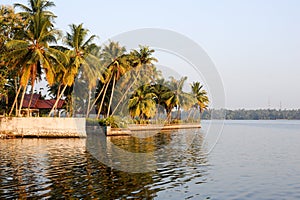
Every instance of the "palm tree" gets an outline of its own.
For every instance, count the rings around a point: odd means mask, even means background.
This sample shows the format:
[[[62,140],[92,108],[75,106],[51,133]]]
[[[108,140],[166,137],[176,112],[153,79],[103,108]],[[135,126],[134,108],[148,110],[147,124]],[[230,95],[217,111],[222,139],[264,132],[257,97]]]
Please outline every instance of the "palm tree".
[[[135,90],[130,99],[128,104],[128,108],[130,115],[132,118],[137,117],[139,117],[139,119],[148,119],[154,116],[156,112],[156,103],[155,101],[156,95],[153,91],[152,85],[146,84],[142,86]]]
[[[80,69],[82,70],[82,75],[90,78],[93,80],[92,76],[100,76],[97,70],[99,66],[99,59],[91,53],[92,50],[95,45],[92,41],[97,37],[94,35],[88,37],[89,30],[83,28],[83,24],[76,25],[72,23],[70,26],[71,32],[67,34],[64,39],[64,43],[70,48],[65,51],[65,55],[67,55],[68,59],[68,65],[66,66],[66,70],[62,78],[62,82],[64,86],[53,107],[49,115],[50,116],[53,111],[56,107],[60,98],[61,98],[65,91],[67,87],[73,85],[78,74]],[[92,80],[89,86],[89,90],[92,86]]]
[[[40,13],[43,13],[44,16],[52,18],[56,16],[50,11],[46,9],[53,7],[55,6],[54,2],[47,0],[29,0],[28,2],[28,6],[18,3],[15,3],[14,6],[19,8],[25,12],[21,12],[19,13],[26,17],[24,18],[30,18],[30,16],[33,16]]]
[[[153,62],[158,62],[158,60],[154,57],[152,57],[152,55],[155,51],[154,49],[150,49],[149,46],[145,46],[139,45],[139,50],[134,50],[130,53],[133,55],[134,59],[132,63],[133,65],[133,67],[141,67],[143,66],[147,67],[150,66],[148,65],[153,66]]]
[[[40,76],[42,72],[42,68],[45,71],[47,80],[50,85],[54,83],[54,65],[64,68],[63,63],[66,59],[64,53],[48,45],[56,42],[56,38],[60,32],[53,28],[52,20],[54,16],[50,12],[45,10],[45,9],[54,5],[54,3],[48,2],[41,0],[30,0],[30,8],[20,4],[15,5],[26,11],[23,14],[28,22],[28,27],[24,31],[22,38],[9,41],[6,45],[9,51],[7,56],[11,58],[11,62],[13,62],[13,68],[17,68],[21,77],[20,80],[20,88],[23,87],[23,93],[21,98],[20,109],[22,106],[27,84],[31,81],[32,94],[35,82]]]
[[[168,99],[163,99],[169,96],[163,94],[170,92],[170,88],[167,86],[167,82],[162,78],[160,79],[156,79],[156,81],[154,85],[153,84],[154,92],[156,95],[157,112],[158,116],[160,112],[163,112],[162,108],[163,108],[167,111],[168,109],[168,105],[167,107],[166,100]]]
[[[126,63],[125,55],[124,54],[126,51],[125,47],[120,46],[118,42],[114,42],[110,41],[110,43],[103,48],[101,56],[103,65],[104,66],[106,67],[106,75],[104,80],[105,80],[103,84],[99,84],[104,90],[99,91],[96,99],[102,95],[102,98],[99,106],[98,107],[98,113],[97,118],[99,118],[103,108],[103,104],[105,99],[108,88],[111,84],[111,80],[112,82],[113,80],[111,93],[109,101],[108,106],[107,116],[109,116],[109,111],[111,103],[113,96],[115,82],[125,73],[128,67]]]
[[[193,97],[190,94],[183,91],[184,82],[187,80],[187,77],[182,77],[181,79],[177,80],[173,77],[170,77],[171,80],[169,81],[168,86],[170,90],[161,95],[164,100],[165,98],[165,103],[167,107],[167,122],[170,123],[171,117],[171,111],[175,106],[177,109],[177,120],[178,118],[179,120],[181,107],[185,108],[190,107],[193,101]]]
[[[200,84],[200,82],[193,82],[191,85],[192,93],[194,96],[196,98],[199,109],[200,115],[206,109],[207,109],[209,101],[207,94],[207,92],[203,89],[203,85]]]
[[[126,56],[122,56],[117,59],[108,67],[108,72],[109,70],[111,77],[112,75],[112,86],[110,98],[108,106],[107,115],[109,118],[110,114],[110,109],[115,89],[115,85],[116,81],[120,79],[128,70],[130,67],[131,66],[127,64]]]
[[[8,56],[6,56],[8,50],[6,47],[6,43],[11,40],[19,38],[25,28],[27,24],[24,20],[19,13],[15,13],[15,10],[10,6],[3,6],[3,4],[0,8],[0,62],[0,66],[2,73],[1,82],[4,81],[1,88],[4,89],[4,84],[10,84],[8,91],[4,90],[10,94],[14,93],[14,97],[18,96],[21,89],[19,86],[18,75],[17,70],[12,68],[13,64]],[[18,113],[17,99],[16,97],[11,106],[11,109],[9,113],[9,117],[13,111],[16,104],[16,116]]]
[[[88,52],[96,58],[97,58],[97,63],[92,64],[93,62],[91,63],[93,67],[92,68],[88,65],[84,65],[85,69],[84,67],[81,71],[82,77],[83,82],[87,84],[88,86],[88,97],[86,112],[86,117],[88,118],[91,110],[93,105],[91,107],[91,100],[92,90],[96,87],[97,83],[97,81],[101,81],[104,82],[104,78],[102,74],[106,72],[105,71],[106,69],[102,66],[101,65],[100,59],[101,47],[96,45],[97,44],[91,44],[93,45],[89,45]],[[88,66],[88,70],[87,68]]]
[[[152,57],[152,55],[155,51],[147,46],[143,46],[139,45],[139,50],[134,50],[130,52],[130,54],[125,57],[128,61],[130,65],[132,70],[128,74],[127,72],[128,77],[125,79],[123,79],[123,84],[124,88],[127,84],[128,86],[123,94],[119,101],[115,107],[112,113],[112,115],[115,113],[120,104],[133,86],[136,84],[140,85],[145,84],[149,82],[149,79],[152,80],[157,78],[158,74],[154,65],[153,62],[158,62],[158,60],[154,57]],[[137,80],[139,80],[138,84]]]
[[[5,47],[5,43],[9,41],[18,37],[20,33],[27,25],[22,17],[19,13],[15,13],[14,7],[1,5],[0,8],[0,56],[2,56],[5,52],[6,51]],[[1,59],[2,63],[4,58],[5,59],[4,55]]]

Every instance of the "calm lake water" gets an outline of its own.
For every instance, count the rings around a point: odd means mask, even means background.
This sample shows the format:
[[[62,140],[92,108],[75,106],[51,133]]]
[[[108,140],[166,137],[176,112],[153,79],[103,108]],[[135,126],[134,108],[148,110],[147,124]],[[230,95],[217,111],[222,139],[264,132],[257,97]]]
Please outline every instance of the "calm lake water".
[[[112,137],[105,139],[94,134],[85,139],[22,139],[0,140],[0,199],[33,198],[62,198],[67,199],[71,198],[88,199],[94,198],[103,199],[300,199],[300,121],[226,121],[222,133],[215,148],[207,155],[218,136],[217,132],[210,133],[213,139],[206,139],[211,121],[202,121],[203,127],[200,132],[189,130],[157,134],[151,137]]]

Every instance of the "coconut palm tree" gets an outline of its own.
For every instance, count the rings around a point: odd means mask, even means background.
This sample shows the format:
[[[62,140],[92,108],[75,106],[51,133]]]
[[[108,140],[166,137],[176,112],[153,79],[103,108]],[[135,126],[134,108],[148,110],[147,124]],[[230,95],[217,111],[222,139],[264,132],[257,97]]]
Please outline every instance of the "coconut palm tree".
[[[30,2],[31,8],[27,7],[21,4],[17,4],[15,5],[26,11],[22,13],[28,22],[28,27],[25,28],[21,39],[15,39],[5,43],[9,51],[7,55],[5,55],[12,59],[10,60],[13,64],[13,68],[18,68],[20,76],[20,88],[23,87],[23,93],[21,98],[20,107],[21,109],[27,85],[30,80],[32,92],[36,80],[39,79],[43,69],[45,71],[47,80],[50,85],[53,84],[55,75],[54,70],[54,65],[63,68],[63,64],[66,60],[64,53],[48,45],[56,42],[59,31],[53,28],[53,15],[50,15],[51,12],[45,10],[45,9],[54,5],[54,3],[45,3],[45,1],[39,0],[31,0]]]
[[[165,111],[162,109],[168,110],[168,105],[167,107],[166,101],[167,99],[162,98],[165,97],[169,97],[163,94],[170,92],[170,88],[166,85],[169,84],[165,81],[166,80],[162,78],[160,79],[156,79],[156,81],[154,85],[153,84],[154,92],[156,95],[157,113],[159,116],[159,113],[163,113]]]
[[[14,6],[21,9],[24,12],[20,12],[21,15],[28,19],[31,15],[32,16],[37,14],[38,16],[40,13],[44,13],[42,14],[47,17],[54,18],[55,16],[52,12],[48,10],[50,8],[55,6],[54,2],[47,0],[28,0],[28,6],[19,3],[15,3]]]
[[[145,46],[139,45],[139,50],[134,50],[130,53],[133,55],[134,60],[132,60],[132,63],[133,67],[143,67],[141,66],[146,65],[146,67],[150,65],[151,66],[153,66],[153,62],[158,62],[158,60],[154,57],[152,55],[155,51],[154,49],[150,49],[149,46]]]
[[[127,77],[122,79],[123,83],[119,84],[127,89],[123,91],[121,97],[119,101],[115,107],[112,113],[112,115],[114,114],[126,95],[127,95],[131,88],[135,85],[142,85],[150,82],[149,81],[149,80],[153,80],[157,78],[159,74],[156,69],[153,63],[154,62],[158,62],[158,60],[154,57],[152,55],[155,51],[147,46],[143,46],[139,45],[139,50],[133,50],[124,58],[128,60],[130,67],[131,65],[131,70],[127,73]]]
[[[153,91],[152,85],[146,84],[135,90],[130,99],[128,105],[128,109],[131,117],[133,118],[135,117],[139,117],[139,119],[148,119],[154,116],[155,116],[156,110],[156,100],[155,102],[156,95]]]
[[[125,55],[124,55],[126,51],[125,47],[119,46],[121,45],[117,42],[110,41],[108,45],[105,45],[102,51],[101,57],[102,59],[102,65],[106,67],[106,74],[104,79],[104,83],[97,85],[103,88],[103,90],[98,88],[97,98],[98,96],[99,98],[102,94],[102,98],[99,106],[98,107],[98,113],[97,118],[99,118],[103,108],[104,101],[107,96],[106,94],[108,90],[109,86],[112,87],[110,96],[107,105],[108,107],[106,115],[109,116],[110,109],[112,98],[113,98],[114,88],[116,81],[126,72],[129,67],[126,60]]]
[[[0,56],[2,56],[5,52],[6,51],[5,47],[5,43],[9,41],[10,40],[17,38],[27,25],[22,17],[19,13],[15,13],[14,7],[1,5],[0,8]],[[4,55],[1,59],[1,63],[5,58]]]
[[[83,83],[87,84],[88,89],[87,100],[86,113],[86,117],[88,118],[93,106],[96,101],[92,102],[92,98],[91,100],[92,95],[92,91],[97,85],[97,83],[98,81],[105,82],[103,74],[107,73],[106,72],[106,70],[101,63],[100,59],[101,57],[101,47],[96,45],[97,44],[92,44],[94,45],[90,45],[88,50],[90,53],[92,55],[97,58],[97,63],[96,63],[92,66],[94,67],[89,69],[83,68],[81,71],[81,78]],[[87,67],[88,67],[88,66],[84,66]]]
[[[199,109],[200,114],[206,109],[207,109],[209,101],[207,94],[207,92],[203,89],[203,85],[200,84],[200,82],[193,82],[191,85],[192,93],[194,96],[196,98]]]
[[[61,98],[65,91],[68,86],[72,86],[74,83],[76,78],[81,70],[82,74],[81,75],[86,78],[90,78],[91,80],[95,80],[95,79],[91,77],[97,77],[101,74],[98,71],[100,64],[99,59],[91,53],[93,48],[97,46],[93,43],[92,43],[96,36],[94,35],[88,37],[89,30],[84,28],[83,29],[83,24],[76,25],[72,23],[70,26],[71,32],[66,34],[66,36],[63,41],[67,45],[68,49],[65,50],[65,54],[68,59],[68,63],[64,74],[62,78],[62,82],[64,86],[51,111],[49,114],[49,117],[53,111],[56,107],[60,98]],[[92,81],[89,85],[89,91],[93,85]]]
[[[179,119],[180,115],[180,111],[182,107],[185,108],[190,107],[193,101],[193,99],[192,95],[188,93],[183,91],[183,87],[185,82],[187,79],[187,77],[182,77],[181,79],[177,80],[173,77],[170,77],[171,80],[168,82],[168,86],[170,90],[161,95],[164,100],[165,98],[165,102],[167,109],[167,122],[170,123],[171,117],[171,112],[174,107],[178,108],[177,109],[177,119]]]
[[[6,56],[8,50],[5,45],[9,41],[14,39],[18,39],[27,25],[27,24],[24,20],[19,13],[15,13],[15,10],[10,6],[3,6],[3,4],[0,8],[0,66],[2,73],[1,81],[3,84],[0,90],[6,90],[6,95],[10,94],[9,96],[17,97],[22,89],[17,89],[21,87],[19,87],[18,74],[16,69],[12,69],[13,64],[8,56]],[[16,115],[18,114],[17,103],[17,99],[16,97],[11,106],[11,110],[9,113],[10,116],[16,105]],[[3,86],[8,84],[10,88],[6,88]]]

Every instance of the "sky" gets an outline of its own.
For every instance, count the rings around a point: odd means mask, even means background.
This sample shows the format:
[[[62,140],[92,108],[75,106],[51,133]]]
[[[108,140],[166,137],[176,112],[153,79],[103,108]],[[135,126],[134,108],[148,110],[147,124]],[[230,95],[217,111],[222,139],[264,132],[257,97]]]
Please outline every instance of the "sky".
[[[103,42],[110,38],[127,31],[144,28],[155,28],[171,30],[186,36],[202,47],[214,64],[222,80],[226,98],[226,109],[246,109],[269,108],[296,109],[300,108],[300,86],[299,82],[300,72],[300,0],[226,0],[222,1],[212,0],[191,0],[181,1],[177,0],[151,1],[142,1],[132,0],[124,1],[118,0],[104,1],[88,0],[82,1],[76,0],[70,1],[54,0],[56,7],[51,9],[58,17],[56,21],[56,27],[64,31],[69,31],[68,25],[72,23],[76,24],[83,23],[85,28],[89,29],[91,33],[99,36],[99,43]],[[192,77],[194,74],[185,69],[190,67],[188,63],[176,57],[162,53],[157,55],[160,61],[159,65],[174,66],[178,73]],[[27,4],[27,0],[2,0],[1,4],[12,4],[17,2]],[[206,89],[211,86],[205,85]]]

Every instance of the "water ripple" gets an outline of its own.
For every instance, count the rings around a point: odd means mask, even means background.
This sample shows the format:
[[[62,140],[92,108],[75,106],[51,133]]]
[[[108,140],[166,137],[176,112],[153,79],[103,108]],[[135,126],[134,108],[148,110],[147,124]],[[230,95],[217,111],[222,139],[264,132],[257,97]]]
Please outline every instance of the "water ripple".
[[[169,135],[159,134],[155,137],[153,144],[145,144],[136,138],[122,138],[114,139],[114,143],[118,145],[122,148],[133,149],[138,147],[143,151],[153,151],[155,160],[157,160],[157,170],[153,172],[132,174],[112,169],[102,164],[86,151],[84,139],[29,139],[1,140],[0,153],[1,162],[0,169],[0,198],[12,199],[21,198],[41,198],[45,199],[52,198],[83,198],[120,199],[139,199],[143,198],[152,199],[157,197],[158,192],[174,188],[179,191],[183,187],[186,193],[190,187],[184,184],[194,181],[196,185],[198,185],[205,182],[205,176],[207,165],[207,161],[201,150],[201,145],[187,149],[190,144],[182,142],[178,142],[182,134],[173,134],[169,133]],[[166,149],[165,143],[169,144]],[[192,198],[192,195],[186,198]]]

